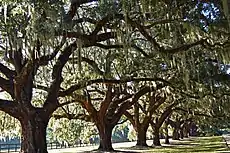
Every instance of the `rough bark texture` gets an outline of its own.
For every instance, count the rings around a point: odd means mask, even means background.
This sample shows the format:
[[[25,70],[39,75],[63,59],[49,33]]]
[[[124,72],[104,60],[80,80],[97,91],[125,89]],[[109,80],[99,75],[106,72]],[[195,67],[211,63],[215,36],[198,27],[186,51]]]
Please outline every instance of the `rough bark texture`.
[[[161,146],[159,134],[159,128],[155,128],[154,131],[153,145],[156,146]]]
[[[100,140],[100,144],[98,149],[100,150],[107,151],[112,151],[114,150],[112,146],[112,134],[113,126],[109,125],[103,126],[104,125],[99,125],[98,127],[97,125],[99,132]]]
[[[147,146],[146,139],[146,135],[147,129],[145,128],[138,128],[140,129],[136,129],[138,130],[137,133],[137,142],[136,146]]]
[[[49,119],[47,116],[47,118],[41,117],[41,113],[40,115],[39,112],[37,112],[33,114],[24,115],[23,118],[20,119],[21,127],[22,125],[21,149],[21,153],[49,153],[47,152],[46,135],[46,130]]]

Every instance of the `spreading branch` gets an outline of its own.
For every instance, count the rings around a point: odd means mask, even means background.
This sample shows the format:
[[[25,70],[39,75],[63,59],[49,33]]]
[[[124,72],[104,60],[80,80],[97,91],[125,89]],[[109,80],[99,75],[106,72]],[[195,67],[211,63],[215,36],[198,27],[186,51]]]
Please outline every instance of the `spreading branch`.
[[[67,62],[69,59],[69,57],[72,53],[77,47],[76,42],[75,42],[70,45],[66,47],[59,57],[55,65],[54,64],[52,75],[53,81],[50,87],[47,98],[44,104],[44,108],[45,107],[53,108],[48,110],[52,111],[50,113],[55,110],[58,106],[58,95],[60,88],[60,84],[61,84],[63,80],[62,75],[62,70],[64,66]]]
[[[141,25],[138,21],[135,21],[127,17],[127,21],[133,28],[137,28],[142,35],[155,47],[156,51],[158,51],[164,53],[169,53],[174,54],[182,51],[186,51],[193,47],[200,45],[205,48],[210,49],[212,49],[216,47],[228,47],[230,44],[229,40],[226,41],[222,43],[209,43],[208,39],[203,39],[203,38],[192,43],[190,43],[184,44],[178,47],[167,49],[163,46],[162,46],[157,42],[155,38],[150,35],[146,30],[145,26]]]
[[[159,107],[160,107],[160,105],[164,103],[166,99],[166,98],[165,94],[164,97],[158,96],[156,98],[155,103],[150,106],[149,105],[148,112],[150,112],[151,116],[155,110]]]
[[[18,103],[17,103],[13,101],[8,100],[0,99],[0,110],[5,112],[14,117],[17,118],[19,117],[19,108]]]
[[[129,82],[133,82],[150,81],[162,82],[164,85],[165,86],[170,85],[171,83],[161,78],[137,78],[129,77],[127,78],[117,80],[119,79],[98,79],[86,81],[83,81],[75,85],[74,85],[67,89],[63,91],[60,91],[59,96],[62,97],[69,95],[70,95],[75,91],[86,87],[93,84],[97,83],[114,84],[120,84]]]
[[[124,114],[126,117],[131,123],[133,125],[135,125],[135,122],[133,118],[135,116],[131,115],[127,110],[124,112]],[[136,126],[134,126],[134,127],[135,127]]]
[[[156,127],[159,128],[160,128],[167,117],[171,114],[174,109],[173,109],[178,103],[179,102],[174,102],[174,103],[167,107],[163,113],[161,115],[157,123],[156,122]]]
[[[115,116],[114,121],[114,123],[118,122],[120,117],[124,114],[126,110],[136,103],[138,102],[136,101],[138,101],[140,97],[153,90],[154,89],[148,86],[146,86],[144,87],[134,94],[132,99],[131,101],[127,100],[123,102],[117,110],[117,112],[113,115]]]
[[[0,72],[4,74],[8,79],[12,79],[15,75],[16,77],[16,72],[12,70],[11,70],[1,63],[0,64]]]
[[[45,55],[36,59],[35,61],[37,61],[39,66],[43,66],[48,64],[48,62],[54,59],[60,50],[63,46],[65,42],[65,39],[63,38],[60,44],[60,45],[57,46],[51,54],[47,55]]]
[[[109,106],[112,102],[113,94],[112,90],[112,86],[110,85],[106,88],[108,88],[106,92],[105,99],[102,101],[99,112],[100,118],[103,118],[105,115],[109,107]]]

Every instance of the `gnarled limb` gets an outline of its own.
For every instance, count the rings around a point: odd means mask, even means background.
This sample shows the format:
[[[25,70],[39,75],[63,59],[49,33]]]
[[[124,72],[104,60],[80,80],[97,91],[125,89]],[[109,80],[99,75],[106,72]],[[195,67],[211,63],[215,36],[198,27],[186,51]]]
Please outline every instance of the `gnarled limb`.
[[[32,89],[33,79],[35,74],[34,73],[35,66],[33,62],[34,61],[27,61],[25,65],[23,66],[21,70],[14,79],[14,97],[17,101],[22,103],[26,102],[27,104],[33,106],[30,103],[32,96]],[[22,96],[22,92],[26,92],[26,95]]]
[[[69,59],[69,57],[72,53],[77,47],[76,42],[73,43],[65,48],[61,55],[59,56],[57,61],[53,69],[52,75],[53,81],[50,87],[47,98],[45,101],[44,106],[45,110],[46,108],[49,114],[50,112],[50,114],[57,108],[59,104],[58,103],[58,99],[60,87],[60,83],[61,84],[63,80],[62,75],[62,70],[64,66],[67,62]]]
[[[19,118],[19,114],[20,114],[18,103],[17,103],[13,101],[8,100],[0,99],[0,110],[3,111],[16,118]]]
[[[108,85],[108,90],[107,88],[105,99],[102,101],[99,112],[98,113],[100,118],[103,118],[105,115],[107,111],[109,106],[112,102],[113,95],[111,94],[113,94],[112,91],[112,86],[110,85]]]
[[[8,79],[13,79],[13,78],[16,74],[16,72],[8,68],[4,65],[1,63],[0,64],[0,72],[4,74]]]
[[[62,97],[70,95],[75,91],[83,88],[87,86],[91,85],[95,83],[99,83],[112,84],[120,84],[135,81],[133,82],[150,81],[156,81],[161,82],[164,84],[157,86],[158,89],[168,85],[169,85],[170,87],[171,83],[161,78],[141,78],[127,77],[127,78],[116,80],[118,79],[106,79],[104,78],[92,80],[87,81],[83,81],[79,83],[74,85],[63,91],[60,91],[59,96]]]

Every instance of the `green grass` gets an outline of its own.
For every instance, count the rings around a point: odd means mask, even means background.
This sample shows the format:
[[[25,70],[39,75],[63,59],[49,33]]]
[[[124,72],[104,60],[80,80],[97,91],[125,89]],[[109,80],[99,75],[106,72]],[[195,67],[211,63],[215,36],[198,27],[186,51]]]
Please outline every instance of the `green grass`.
[[[160,148],[151,149],[148,151],[146,152],[152,153],[156,153],[154,152],[161,153],[178,153],[182,152],[189,153],[201,153],[226,152],[230,152],[230,151],[227,147],[225,142],[224,142],[223,138],[219,136],[214,136],[216,137],[196,137],[188,138],[183,140],[172,142],[172,145],[159,147]]]
[[[214,136],[212,137],[192,137],[188,138],[178,141],[172,141],[171,140],[170,145],[165,145],[158,147],[148,147],[140,148],[134,147],[116,148],[116,150],[119,150],[123,152],[123,153],[127,152],[148,153],[216,153],[220,152],[225,153],[230,153],[230,151],[227,147],[225,142],[221,136]],[[72,152],[72,150],[70,151],[64,151],[64,150],[58,153],[74,153],[78,152],[76,150]],[[101,153],[103,152],[95,151],[90,151],[92,153]],[[88,153],[89,153],[89,151],[87,152]]]

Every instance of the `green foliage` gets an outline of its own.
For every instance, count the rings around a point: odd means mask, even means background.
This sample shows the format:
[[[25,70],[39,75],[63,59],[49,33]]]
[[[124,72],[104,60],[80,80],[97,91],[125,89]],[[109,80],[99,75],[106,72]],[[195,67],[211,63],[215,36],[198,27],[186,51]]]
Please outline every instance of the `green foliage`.
[[[113,142],[117,142],[128,141],[128,135],[129,131],[128,124],[126,123],[122,123],[124,124],[118,125],[114,128],[112,138]]]
[[[73,51],[71,58],[65,66],[62,72],[62,76],[64,80],[61,85],[62,89],[66,89],[79,82],[98,78],[119,79],[130,77],[143,77],[150,78],[158,77],[170,82],[175,90],[170,89],[166,96],[173,96],[165,103],[168,104],[179,97],[183,97],[186,102],[178,106],[209,112],[212,116],[229,115],[227,102],[229,98],[225,96],[221,100],[210,97],[206,97],[200,100],[192,100],[179,92],[177,90],[201,97],[210,91],[215,95],[219,96],[226,91],[229,91],[229,75],[225,72],[229,69],[225,63],[229,63],[229,45],[223,46],[224,42],[228,42],[228,31],[222,20],[225,16],[229,21],[229,9],[227,4],[227,0],[223,0],[223,11],[219,2],[183,1],[143,0],[138,1],[134,0],[129,1],[125,0],[116,1],[112,0],[102,0],[79,7],[73,20],[69,19],[67,15],[68,1],[28,1],[24,0],[16,1],[10,1],[2,0],[0,3],[0,45],[1,57],[7,58],[13,50],[17,50],[22,47],[24,60],[31,58],[38,39],[42,44],[41,49],[36,56],[47,55],[55,50],[55,47],[60,43],[62,39],[61,35],[63,31],[68,32],[78,32],[82,35],[77,38],[66,38],[64,47],[76,40],[77,40],[78,49]],[[80,121],[62,119],[55,122],[51,121],[47,134],[50,141],[63,140],[73,143],[79,138],[88,141],[91,136],[97,133],[84,123]],[[84,41],[92,42],[95,38],[87,40],[98,25],[94,23],[109,16],[109,18],[98,33],[116,32],[114,38],[99,42],[107,47],[111,45],[120,45],[120,48],[104,49],[96,46],[85,48],[82,45]],[[50,86],[52,79],[51,72],[56,59],[48,62],[47,66],[39,67],[38,72],[34,80],[34,84],[42,85],[46,87]],[[114,139],[127,138],[134,139],[134,134],[132,130],[128,130],[127,126],[115,128]],[[34,90],[32,104],[37,107],[41,107],[47,95],[47,91]],[[85,113],[84,109],[75,104],[62,107],[69,113]],[[98,111],[102,96],[95,92],[91,94],[91,98],[100,98],[100,100],[96,100],[92,103]],[[130,88],[134,88],[138,90],[144,85],[153,85],[157,82],[143,82],[138,84],[130,83]],[[102,83],[87,87],[87,89],[97,89],[103,92],[107,89]],[[204,39],[208,41],[185,50],[182,47]],[[61,103],[74,99],[74,97],[68,96],[59,98]],[[87,22],[75,23],[80,18],[90,18],[92,23]],[[141,104],[143,107],[147,105],[149,99],[143,96]],[[216,120],[209,120],[200,124],[214,124]],[[118,88],[125,88],[127,84],[115,85]],[[4,129],[12,129],[13,125],[7,126],[4,124]],[[135,90],[126,88],[128,92],[133,93]],[[161,112],[166,104],[156,111]],[[82,89],[74,93],[83,94]],[[177,48],[172,54],[169,49]],[[117,13],[121,15],[121,18],[116,18]],[[7,115],[7,122],[12,123]],[[58,110],[57,113],[64,112],[63,110]],[[144,29],[138,28],[135,23]],[[92,65],[87,59],[94,62]],[[141,117],[145,112],[140,112]],[[8,62],[10,68],[13,66]],[[88,132],[81,133],[83,130]],[[144,35],[145,31],[148,36]],[[209,60],[215,60],[215,62]]]
[[[3,137],[7,137],[12,138],[21,136],[20,135],[20,129],[21,131],[19,123],[16,119],[5,113],[0,111],[0,119],[1,117],[0,124],[0,134],[1,132],[0,136]]]
[[[77,141],[82,140],[82,142],[87,143],[89,143],[89,139],[92,135],[96,135],[93,132],[94,127],[91,125],[82,121],[78,120],[73,120],[63,119],[57,120],[51,119],[51,120],[48,127],[47,134],[47,139],[49,142],[53,142],[57,141],[61,143],[61,142],[65,141],[66,142],[70,145],[74,145]]]

